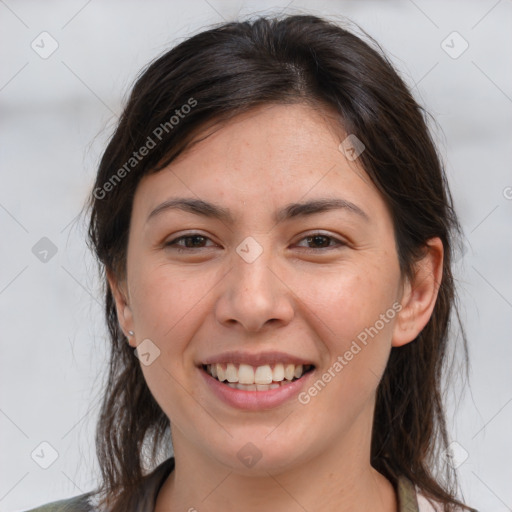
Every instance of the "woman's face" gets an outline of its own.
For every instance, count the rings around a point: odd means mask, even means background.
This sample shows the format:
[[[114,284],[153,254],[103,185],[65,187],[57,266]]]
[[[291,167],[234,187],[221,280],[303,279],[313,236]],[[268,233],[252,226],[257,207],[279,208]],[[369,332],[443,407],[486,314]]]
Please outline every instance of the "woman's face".
[[[383,199],[351,153],[344,154],[339,145],[347,136],[328,113],[303,105],[279,105],[259,107],[222,125],[179,157],[163,171],[145,177],[138,186],[133,203],[127,258],[126,306],[116,297],[123,326],[136,332],[131,344],[138,345],[143,372],[150,390],[171,421],[175,453],[185,452],[226,466],[238,472],[270,471],[275,473],[322,454],[328,456],[342,446],[348,460],[362,451],[368,456],[375,394],[392,346],[402,288],[392,220]],[[232,385],[221,383],[209,373],[212,362],[219,378],[225,371]],[[179,200],[194,202],[196,206],[171,207],[167,202]],[[288,379],[300,373],[311,364],[314,368],[292,383]],[[337,206],[329,209],[318,207],[324,201],[339,201]],[[239,390],[236,381],[246,382]]]

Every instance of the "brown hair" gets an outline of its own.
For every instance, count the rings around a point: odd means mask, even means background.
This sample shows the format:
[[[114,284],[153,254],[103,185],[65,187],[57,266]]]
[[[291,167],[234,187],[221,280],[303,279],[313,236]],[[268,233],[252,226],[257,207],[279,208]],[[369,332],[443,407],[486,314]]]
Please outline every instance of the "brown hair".
[[[378,387],[371,445],[371,465],[395,483],[399,475],[405,475],[428,496],[440,501],[448,512],[456,505],[471,510],[456,499],[456,474],[438,454],[449,445],[440,386],[445,368],[451,315],[456,307],[452,271],[453,245],[460,233],[442,163],[427,126],[427,112],[418,104],[377,43],[368,36],[368,43],[349,31],[320,17],[302,15],[277,18],[259,17],[251,21],[225,23],[187,39],[151,63],[137,79],[115,131],[103,155],[90,201],[89,243],[97,255],[105,285],[106,317],[112,345],[108,379],[97,429],[97,451],[102,473],[102,491],[111,511],[123,510],[133,497],[132,493],[168,442],[169,420],[148,391],[139,363],[119,326],[113,297],[104,272],[111,271],[120,281],[126,277],[126,253],[133,196],[143,175],[160,171],[185,149],[192,136],[207,123],[228,119],[260,105],[271,103],[306,103],[321,105],[337,113],[346,132],[357,136],[367,148],[360,156],[360,162],[381,193],[392,213],[399,262],[403,275],[410,275],[429,238],[440,237],[444,247],[443,275],[432,317],[414,342],[392,349],[385,373]],[[155,144],[145,156],[134,160],[134,152],[149,144],[150,138]],[[462,329],[464,356],[467,364],[467,342]]]

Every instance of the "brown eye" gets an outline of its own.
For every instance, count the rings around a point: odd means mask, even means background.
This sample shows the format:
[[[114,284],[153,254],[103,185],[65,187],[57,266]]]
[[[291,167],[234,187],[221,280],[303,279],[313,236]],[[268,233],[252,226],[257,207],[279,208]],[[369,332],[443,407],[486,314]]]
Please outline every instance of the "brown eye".
[[[305,240],[307,244],[315,246],[313,247],[306,247],[307,250],[313,250],[315,251],[323,249],[330,249],[335,248],[346,245],[345,243],[338,239],[326,234],[320,233],[315,233],[306,237],[305,237],[300,241]],[[335,245],[330,245],[332,241]]]
[[[195,249],[200,249],[205,248],[204,243],[210,239],[200,234],[196,233],[192,234],[179,237],[166,243],[165,246],[174,249],[179,252],[182,252]]]

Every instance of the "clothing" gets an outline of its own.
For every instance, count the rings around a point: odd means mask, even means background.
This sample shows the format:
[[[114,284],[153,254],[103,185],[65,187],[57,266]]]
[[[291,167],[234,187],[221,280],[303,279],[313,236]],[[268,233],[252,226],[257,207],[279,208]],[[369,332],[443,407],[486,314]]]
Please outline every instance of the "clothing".
[[[168,476],[173,471],[175,462],[173,456],[158,466],[156,469],[145,478],[137,497],[131,508],[125,512],[153,512],[157,497],[161,487]],[[398,500],[398,508],[399,512],[435,512],[440,509],[433,508],[417,491],[413,483],[408,479],[402,476],[398,480],[396,488]],[[87,493],[70,499],[57,501],[26,512],[99,512],[99,509],[89,502]],[[418,497],[421,506],[418,505]]]

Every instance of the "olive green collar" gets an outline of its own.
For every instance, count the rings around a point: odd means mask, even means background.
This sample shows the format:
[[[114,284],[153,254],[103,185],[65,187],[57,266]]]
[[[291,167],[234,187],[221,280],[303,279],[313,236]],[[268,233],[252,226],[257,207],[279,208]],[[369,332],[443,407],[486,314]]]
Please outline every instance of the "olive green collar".
[[[404,476],[400,476],[397,483],[396,488],[398,503],[398,512],[419,512],[419,508],[417,498],[416,490],[414,485],[409,479]]]

